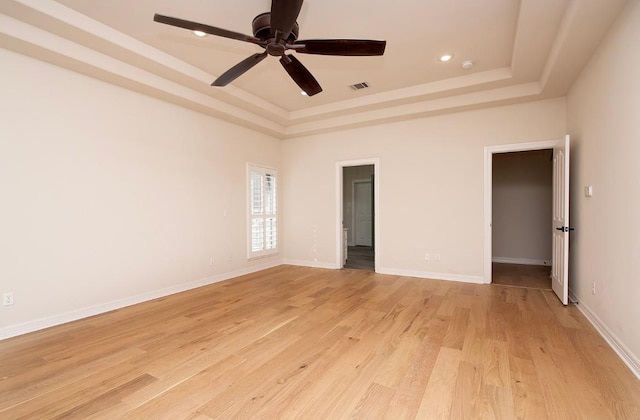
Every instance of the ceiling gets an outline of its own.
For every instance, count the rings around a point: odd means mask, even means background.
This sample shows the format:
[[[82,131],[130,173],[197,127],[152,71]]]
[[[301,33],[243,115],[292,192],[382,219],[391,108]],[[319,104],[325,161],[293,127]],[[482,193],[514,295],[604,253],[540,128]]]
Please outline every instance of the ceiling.
[[[350,0],[306,0],[299,15],[300,39],[337,38],[376,39],[388,41],[385,54],[379,57],[342,57],[296,54],[323,87],[323,92],[312,97],[303,96],[275,57],[269,57],[224,88],[210,86],[211,82],[233,65],[262,49],[252,44],[213,36],[197,37],[190,31],[153,22],[154,13],[195,21],[251,35],[251,21],[256,15],[270,10],[270,0],[1,0],[0,5],[0,46],[130,89],[159,98],[281,138],[289,138],[338,129],[489,106],[564,96],[627,0]],[[349,85],[366,81],[371,87],[355,92]],[[454,58],[445,64],[437,59],[447,52]],[[473,61],[473,68],[462,69],[463,61]]]

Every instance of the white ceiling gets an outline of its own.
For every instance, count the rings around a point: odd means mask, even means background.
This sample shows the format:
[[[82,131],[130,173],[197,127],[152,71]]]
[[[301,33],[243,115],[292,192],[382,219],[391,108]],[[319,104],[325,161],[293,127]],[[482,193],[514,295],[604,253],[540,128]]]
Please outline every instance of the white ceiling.
[[[383,57],[339,57],[296,54],[324,88],[322,93],[305,98],[275,57],[269,57],[225,88],[210,87],[210,83],[230,67],[262,49],[252,44],[213,36],[198,38],[187,30],[152,22],[155,13],[191,20],[251,35],[251,21],[255,16],[270,9],[270,0],[1,0],[0,5],[0,46],[113,83],[283,138],[336,129],[466,109],[561,96],[567,91],[627,0],[306,0],[299,17],[300,39],[336,38],[383,39],[388,43]],[[355,92],[348,85],[364,81],[372,86]],[[438,62],[439,55],[452,52],[454,59],[447,63]],[[464,71],[460,63],[472,59],[475,67]]]

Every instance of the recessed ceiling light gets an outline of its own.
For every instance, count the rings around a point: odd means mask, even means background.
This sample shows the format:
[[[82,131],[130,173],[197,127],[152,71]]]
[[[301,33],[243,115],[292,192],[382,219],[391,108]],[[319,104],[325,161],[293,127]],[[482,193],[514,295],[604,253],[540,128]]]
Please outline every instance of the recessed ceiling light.
[[[193,32],[196,36],[201,37],[203,37],[207,35],[205,32],[197,30],[194,30]]]
[[[467,60],[462,63],[461,67],[465,70],[471,69],[474,65],[474,62],[470,60]]]
[[[446,62],[450,61],[453,57],[453,54],[445,54],[441,56],[440,55],[439,60],[441,62]]]

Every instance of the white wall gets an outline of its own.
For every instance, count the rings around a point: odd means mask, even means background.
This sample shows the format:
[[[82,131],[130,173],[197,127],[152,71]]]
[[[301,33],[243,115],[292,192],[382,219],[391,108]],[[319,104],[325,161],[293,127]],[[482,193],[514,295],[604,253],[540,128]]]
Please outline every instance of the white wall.
[[[640,2],[631,0],[573,87],[568,97],[568,124],[573,143],[571,152],[572,178],[571,225],[576,227],[571,239],[570,289],[580,302],[579,307],[591,315],[630,358],[635,364],[636,373],[640,375],[640,247],[640,120]],[[593,198],[584,197],[583,187],[593,184]],[[590,290],[596,282],[596,295]]]
[[[484,146],[556,139],[565,134],[565,99],[551,100],[472,111],[286,140],[283,144],[283,162],[285,190],[284,206],[287,218],[285,226],[285,259],[299,262],[306,261],[313,265],[336,266],[337,227],[339,222],[336,218],[336,162],[344,160],[380,158],[378,231],[377,268],[382,271],[462,280],[483,281],[483,202]],[[425,261],[424,253],[441,254],[441,261]]]
[[[552,173],[551,150],[493,154],[492,230],[493,250],[492,254],[494,261],[544,265],[551,265],[552,217]]]
[[[61,321],[88,308],[99,307],[164,290],[174,290],[225,277],[224,273],[238,273],[279,261],[279,258],[246,262],[246,161],[280,167],[280,141],[227,123],[4,50],[0,50],[0,198],[0,293],[13,291],[15,305],[0,308],[0,329],[51,317]],[[215,257],[215,264],[210,266],[210,257]]]

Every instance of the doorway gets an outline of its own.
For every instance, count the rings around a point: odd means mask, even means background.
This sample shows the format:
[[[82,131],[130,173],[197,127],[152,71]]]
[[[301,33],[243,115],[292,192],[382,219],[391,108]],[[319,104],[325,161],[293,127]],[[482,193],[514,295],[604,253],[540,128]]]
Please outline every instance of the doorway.
[[[345,161],[337,163],[337,189],[338,207],[337,212],[339,248],[339,268],[348,268],[375,271],[377,257],[376,253],[377,247],[377,210],[378,170],[377,159],[369,160]]]
[[[553,157],[553,149],[534,150],[499,153],[493,154],[492,189],[492,283],[497,284],[551,290],[552,231]]]
[[[485,147],[484,200],[484,283],[492,283],[493,243],[493,154],[549,149],[553,149],[552,190],[552,254],[551,269],[552,289],[564,305],[568,305],[568,261],[569,233],[572,229],[569,225],[569,173],[570,139],[568,135],[561,139],[555,140]]]

